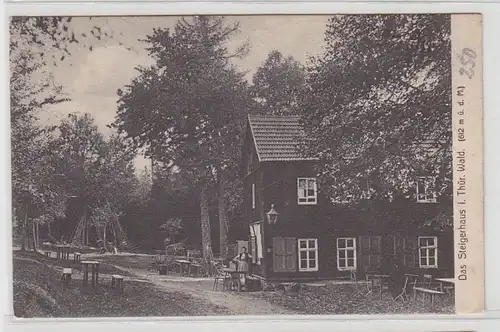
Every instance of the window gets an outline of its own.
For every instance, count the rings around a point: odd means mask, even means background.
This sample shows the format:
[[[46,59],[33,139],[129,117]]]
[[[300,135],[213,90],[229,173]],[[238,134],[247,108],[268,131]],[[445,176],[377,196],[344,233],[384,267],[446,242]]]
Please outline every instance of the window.
[[[356,270],[356,238],[337,238],[337,266],[338,270]]]
[[[299,255],[299,271],[318,271],[318,252],[317,239],[298,239]]]
[[[437,237],[418,237],[419,256],[420,268],[438,268],[437,257],[438,259],[437,253]]]
[[[255,186],[255,184],[252,183],[252,188],[251,186],[252,194],[252,210],[255,210],[256,204]]]
[[[313,204],[317,204],[317,187],[315,178],[298,178],[298,182],[297,186],[298,190],[298,204],[302,205]]]
[[[437,200],[436,190],[435,186],[435,182],[436,178],[432,176],[421,176],[423,177],[418,177],[417,182],[417,203],[435,203]]]

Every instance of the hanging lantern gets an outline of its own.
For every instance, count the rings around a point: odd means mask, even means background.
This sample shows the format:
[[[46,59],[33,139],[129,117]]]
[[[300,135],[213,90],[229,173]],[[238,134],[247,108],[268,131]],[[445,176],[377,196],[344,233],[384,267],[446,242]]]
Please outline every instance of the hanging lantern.
[[[266,213],[268,220],[269,224],[272,225],[276,224],[276,223],[278,219],[279,214],[274,208],[274,204],[272,204],[271,207],[270,211]]]

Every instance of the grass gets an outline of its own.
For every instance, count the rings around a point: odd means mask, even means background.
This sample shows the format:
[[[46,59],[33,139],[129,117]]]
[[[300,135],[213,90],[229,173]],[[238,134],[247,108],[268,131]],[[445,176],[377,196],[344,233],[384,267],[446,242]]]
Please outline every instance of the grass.
[[[390,294],[384,292],[381,300],[378,295],[365,296],[366,290],[366,286],[349,284],[330,284],[322,287],[305,287],[298,292],[286,292],[282,291],[246,293],[256,298],[265,300],[272,303],[297,312],[299,314],[317,315],[332,314],[409,314],[430,313],[451,314],[455,313],[453,297],[448,295],[443,298],[432,308],[428,302],[414,301],[394,301]]]
[[[242,292],[234,300],[228,292],[226,307],[216,305],[201,298],[194,298],[185,293],[160,289],[150,282],[125,280],[125,294],[121,295],[115,293],[109,286],[109,282],[102,282],[97,292],[82,291],[81,280],[75,280],[69,289],[63,290],[60,279],[61,267],[70,267],[81,269],[78,263],[73,266],[73,262],[63,262],[47,258],[37,253],[21,253],[17,251],[14,254],[14,312],[17,317],[83,317],[144,316],[188,316],[221,315],[229,314],[232,307],[229,300],[237,301],[239,296],[268,302],[299,314],[317,315],[322,314],[387,314],[454,313],[454,300],[452,296],[446,296],[433,307],[426,303],[415,301],[394,301],[389,293],[384,293],[381,300],[377,295],[365,296],[366,286],[361,284],[329,284],[319,287],[305,285],[298,291],[289,290],[249,292]],[[101,263],[100,273],[118,273],[125,276],[132,276],[130,272],[116,269],[113,264],[126,268],[146,270],[151,267],[151,256],[119,254],[99,256]],[[253,314],[251,308],[247,314]]]
[[[60,279],[60,272],[54,267],[48,265],[44,259],[35,255],[22,255],[14,252],[14,313],[16,317],[104,317],[163,316],[189,316],[222,315],[226,313],[226,308],[214,306],[179,292],[166,292],[149,283],[144,282],[130,281],[125,281],[125,293],[121,295],[116,293],[108,284],[101,284],[97,291],[84,291],[78,282],[74,281],[69,289],[63,289]]]

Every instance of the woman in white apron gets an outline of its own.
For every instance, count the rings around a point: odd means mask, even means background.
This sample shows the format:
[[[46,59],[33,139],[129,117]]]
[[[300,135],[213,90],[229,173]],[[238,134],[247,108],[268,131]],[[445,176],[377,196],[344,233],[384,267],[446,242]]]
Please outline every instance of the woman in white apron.
[[[241,253],[237,255],[234,259],[237,263],[237,270],[240,271],[249,273],[249,265],[252,257],[247,252],[247,248],[242,246]],[[244,286],[246,281],[245,274],[240,274],[240,281],[242,286]]]

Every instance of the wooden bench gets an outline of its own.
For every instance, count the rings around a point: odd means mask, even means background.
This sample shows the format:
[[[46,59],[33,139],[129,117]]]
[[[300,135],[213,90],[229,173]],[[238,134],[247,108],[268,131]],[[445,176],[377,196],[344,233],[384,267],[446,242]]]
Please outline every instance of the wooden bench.
[[[116,289],[119,293],[123,293],[124,289],[124,277],[120,275],[112,275],[111,283],[111,287],[114,289]]]
[[[53,252],[49,251],[45,251],[44,253],[47,258],[51,258],[51,253]]]
[[[73,262],[75,263],[80,261],[81,259],[81,253],[77,252],[74,252],[73,255]]]
[[[431,301],[431,305],[435,304],[434,303],[434,300],[436,295],[444,295],[445,293],[441,291],[426,288],[418,287],[413,287],[414,297],[414,299],[417,299],[417,293],[422,293],[424,296],[425,298],[425,294],[428,294],[430,297]]]
[[[63,287],[69,287],[69,286],[71,282],[72,273],[72,269],[70,268],[63,268],[63,271],[61,279],[63,282]]]

